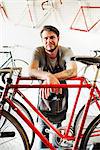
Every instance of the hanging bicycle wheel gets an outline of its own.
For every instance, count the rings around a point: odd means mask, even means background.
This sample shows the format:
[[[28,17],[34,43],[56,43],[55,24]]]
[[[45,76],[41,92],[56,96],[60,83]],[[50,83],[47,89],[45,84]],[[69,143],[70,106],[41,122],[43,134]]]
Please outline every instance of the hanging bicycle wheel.
[[[4,110],[3,110],[1,111],[0,112],[0,150],[19,150],[17,149],[26,150],[30,150],[30,148],[29,141],[25,132],[21,125],[14,116],[13,116],[8,112]],[[1,123],[2,125],[3,120],[5,120],[6,118],[6,122],[2,127]]]
[[[100,150],[100,113],[90,124],[86,130],[83,137],[80,145],[80,149],[78,150]]]
[[[94,99],[92,99],[88,112],[85,122],[83,133],[84,133],[84,132],[90,123],[90,121],[91,123],[93,119],[97,116],[98,116],[99,113],[100,115],[100,111],[95,102]],[[85,105],[83,105],[83,106],[79,111],[76,117],[74,122],[73,131],[74,135],[76,135],[79,128],[82,117],[84,111]],[[99,105],[100,107],[100,99],[97,98]]]

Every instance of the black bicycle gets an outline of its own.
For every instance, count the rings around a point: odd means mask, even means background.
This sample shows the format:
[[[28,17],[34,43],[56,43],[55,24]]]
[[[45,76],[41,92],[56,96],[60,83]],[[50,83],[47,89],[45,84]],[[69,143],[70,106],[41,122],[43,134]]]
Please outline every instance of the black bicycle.
[[[24,61],[26,60],[18,59],[14,59],[11,51],[0,51],[0,69],[8,69],[14,67],[20,67],[18,66],[22,67],[22,73],[25,72],[25,69],[28,68],[28,64],[29,66],[28,62]],[[5,85],[6,79],[7,77],[9,72],[4,72],[6,73],[0,73],[1,77],[1,79]],[[18,72],[14,72],[14,75],[18,74],[16,73]]]

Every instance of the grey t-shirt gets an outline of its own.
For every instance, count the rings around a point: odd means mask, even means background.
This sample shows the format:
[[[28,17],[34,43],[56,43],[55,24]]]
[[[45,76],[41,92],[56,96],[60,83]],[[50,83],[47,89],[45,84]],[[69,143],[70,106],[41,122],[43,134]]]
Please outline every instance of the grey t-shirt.
[[[59,51],[58,58],[59,56],[59,62],[58,62],[57,63],[58,59],[56,58],[53,60],[46,56],[48,55],[45,54],[45,50],[44,47],[40,46],[42,47],[37,47],[33,52],[33,58],[31,59],[36,60],[40,61],[39,62],[39,68],[40,66],[41,70],[44,70],[44,67],[48,65],[50,68],[55,68],[55,66],[59,63],[59,65],[63,68],[64,71],[65,67],[64,65],[66,64],[67,67],[67,63],[71,60],[70,59],[73,55],[73,53],[71,49],[72,48],[67,48],[60,46],[59,47]]]

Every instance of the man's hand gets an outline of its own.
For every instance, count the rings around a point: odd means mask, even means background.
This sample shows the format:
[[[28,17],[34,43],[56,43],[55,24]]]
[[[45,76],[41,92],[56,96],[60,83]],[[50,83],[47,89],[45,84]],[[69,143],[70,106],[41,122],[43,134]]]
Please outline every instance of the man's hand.
[[[42,100],[43,99],[48,99],[48,98],[50,94],[50,92],[52,92],[58,94],[58,93],[62,94],[62,89],[60,88],[41,88],[40,91]],[[43,84],[60,84],[59,80],[52,74],[50,74],[47,79],[47,80],[44,81]]]

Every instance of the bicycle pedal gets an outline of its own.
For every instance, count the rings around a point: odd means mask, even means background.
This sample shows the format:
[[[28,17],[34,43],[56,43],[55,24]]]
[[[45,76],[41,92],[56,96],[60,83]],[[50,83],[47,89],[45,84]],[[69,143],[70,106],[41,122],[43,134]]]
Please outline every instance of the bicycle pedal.
[[[13,132],[0,132],[0,138],[9,137],[14,137],[15,136],[15,132],[11,131]]]

